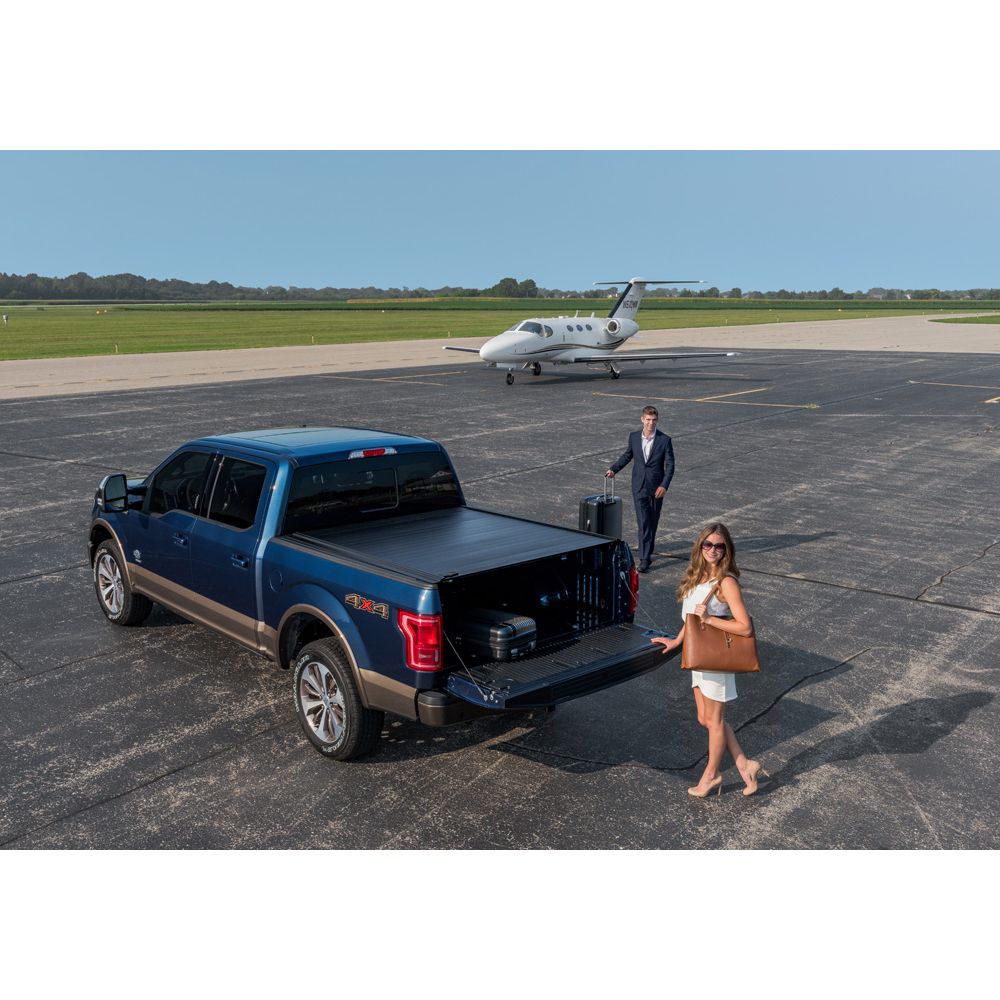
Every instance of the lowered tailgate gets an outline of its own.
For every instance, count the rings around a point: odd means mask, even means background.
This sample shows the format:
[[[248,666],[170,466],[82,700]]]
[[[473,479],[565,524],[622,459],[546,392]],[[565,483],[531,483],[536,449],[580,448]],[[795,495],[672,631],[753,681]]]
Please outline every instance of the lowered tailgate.
[[[568,639],[541,645],[531,654],[515,661],[488,661],[454,670],[448,677],[447,688],[451,694],[476,705],[500,709],[522,709],[547,707],[579,697],[625,681],[662,665],[669,657],[663,655],[661,646],[650,643],[651,637],[664,634],[637,625],[621,623],[600,628]]]

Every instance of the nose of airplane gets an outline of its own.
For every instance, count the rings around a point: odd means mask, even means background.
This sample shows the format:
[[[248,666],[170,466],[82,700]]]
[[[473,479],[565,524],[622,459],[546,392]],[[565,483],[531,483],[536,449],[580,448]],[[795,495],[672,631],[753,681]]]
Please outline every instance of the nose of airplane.
[[[500,362],[508,360],[508,356],[511,352],[511,338],[506,334],[502,334],[492,338],[484,344],[479,353],[481,360],[488,362]]]

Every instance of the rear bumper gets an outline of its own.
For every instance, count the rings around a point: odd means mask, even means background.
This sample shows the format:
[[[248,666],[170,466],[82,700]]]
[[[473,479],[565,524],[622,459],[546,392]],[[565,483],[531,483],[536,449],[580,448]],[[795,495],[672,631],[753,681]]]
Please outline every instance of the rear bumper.
[[[489,714],[494,710],[488,707],[478,706],[460,698],[455,697],[444,691],[432,690],[421,692],[417,695],[416,702],[419,721],[426,725],[437,727],[452,725],[477,719]]]

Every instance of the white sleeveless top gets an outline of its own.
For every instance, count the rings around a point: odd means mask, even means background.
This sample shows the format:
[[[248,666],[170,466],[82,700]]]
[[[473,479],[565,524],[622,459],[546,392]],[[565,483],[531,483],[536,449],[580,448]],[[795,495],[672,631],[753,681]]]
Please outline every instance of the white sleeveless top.
[[[715,671],[705,672],[691,670],[692,688],[699,688],[704,696],[714,701],[726,702],[734,700],[737,696],[735,678],[735,674]],[[685,597],[682,604],[682,618],[685,623],[689,614],[694,614],[695,607],[703,601],[718,584],[717,580],[709,580],[697,585]],[[709,616],[725,618],[732,617],[728,604],[717,594],[708,601],[707,612]]]

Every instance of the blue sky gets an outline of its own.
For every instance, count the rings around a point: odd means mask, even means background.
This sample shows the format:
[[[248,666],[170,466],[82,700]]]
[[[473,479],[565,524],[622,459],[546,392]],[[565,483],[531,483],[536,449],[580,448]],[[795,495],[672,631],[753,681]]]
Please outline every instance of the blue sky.
[[[0,272],[53,275],[119,273],[251,285],[422,287],[491,285],[501,277],[532,278],[542,287],[585,288],[593,281],[631,278],[700,278],[723,289],[926,287],[1000,287],[1000,201],[996,194],[1000,154],[988,152],[568,152],[0,152],[0,183],[5,205],[0,222]]]

